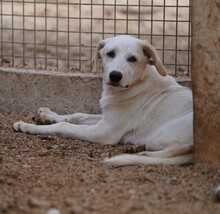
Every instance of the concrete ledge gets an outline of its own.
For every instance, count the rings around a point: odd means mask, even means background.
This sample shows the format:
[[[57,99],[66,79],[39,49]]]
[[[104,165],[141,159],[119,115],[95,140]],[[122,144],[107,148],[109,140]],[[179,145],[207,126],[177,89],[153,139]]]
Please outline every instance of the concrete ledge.
[[[79,74],[50,71],[38,70],[31,70],[8,68],[0,67],[0,114],[16,114],[20,115],[25,114],[32,114],[36,113],[39,107],[48,107],[61,114],[67,114],[77,112],[99,113],[99,100],[102,90],[102,77],[94,74],[85,74],[81,73]],[[181,84],[188,87],[191,85],[190,79],[182,78],[176,80]]]
[[[102,78],[99,76],[91,74],[78,74],[48,71],[25,70],[25,69],[1,68],[0,66],[0,113],[5,114],[16,114],[20,115],[30,113],[36,113],[39,107],[48,107],[62,114],[72,113],[80,111],[93,113],[97,113],[99,110],[99,100],[102,88]]]

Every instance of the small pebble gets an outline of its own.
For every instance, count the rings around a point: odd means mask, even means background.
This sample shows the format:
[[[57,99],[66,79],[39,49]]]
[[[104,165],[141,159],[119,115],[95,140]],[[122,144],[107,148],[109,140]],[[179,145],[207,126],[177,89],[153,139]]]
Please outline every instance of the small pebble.
[[[104,159],[105,158],[109,158],[110,156],[109,152],[104,152],[106,153],[102,153],[100,156],[100,158]]]
[[[28,200],[28,205],[33,208],[34,207],[45,207],[50,206],[50,202],[36,198],[32,197],[31,196]]]
[[[175,176],[166,176],[165,178],[165,182],[168,183],[172,183],[173,184],[177,181],[177,177]]]
[[[79,214],[83,213],[83,212],[82,208],[78,205],[74,204],[76,205],[72,205],[69,209],[70,214]]]
[[[73,199],[69,198],[68,197],[65,201],[66,206],[68,206],[69,213],[72,214],[81,214],[83,210],[81,206]]]
[[[58,145],[54,145],[53,144],[52,149],[58,149],[60,147]]]
[[[38,156],[45,156],[49,154],[50,152],[48,149],[44,148],[37,151],[37,153]]]
[[[60,210],[55,208],[50,208],[47,212],[47,214],[61,214]]]
[[[26,169],[30,169],[32,167],[29,165],[25,164],[21,166],[23,167],[21,168]]]
[[[16,155],[15,158],[16,161],[21,162],[22,162],[23,159],[22,159],[20,155]]]
[[[216,189],[215,187],[214,196],[216,201],[219,202],[220,202],[220,184]]]

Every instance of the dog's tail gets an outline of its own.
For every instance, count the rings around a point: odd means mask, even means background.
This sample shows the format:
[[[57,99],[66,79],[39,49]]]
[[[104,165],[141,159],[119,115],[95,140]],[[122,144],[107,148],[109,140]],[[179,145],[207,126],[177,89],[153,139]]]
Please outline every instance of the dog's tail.
[[[185,145],[178,147],[174,147],[159,151],[146,151],[135,154],[123,154],[109,158],[105,158],[104,162],[111,165],[121,166],[125,165],[142,164],[155,164],[174,165],[178,165],[192,163],[194,162],[194,156],[192,152],[193,148],[191,145]]]
[[[176,157],[170,158],[163,158],[149,157],[141,155],[135,154],[123,154],[110,158],[105,159],[104,162],[111,165],[121,166],[125,165],[144,164],[155,164],[174,165],[179,165],[189,163],[193,163],[193,154],[184,155]]]

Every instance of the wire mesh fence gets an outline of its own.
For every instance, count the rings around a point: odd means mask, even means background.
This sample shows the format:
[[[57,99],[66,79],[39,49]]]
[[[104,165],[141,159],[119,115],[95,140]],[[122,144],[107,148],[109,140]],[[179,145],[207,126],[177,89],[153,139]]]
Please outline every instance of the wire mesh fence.
[[[171,74],[178,76],[182,75],[190,77],[191,63],[191,0],[85,0],[4,0],[0,2],[0,66],[25,67],[39,69],[88,72],[91,72],[91,60],[97,43],[101,40],[115,35],[128,34],[143,39],[147,39],[150,43],[156,47],[163,62]]]

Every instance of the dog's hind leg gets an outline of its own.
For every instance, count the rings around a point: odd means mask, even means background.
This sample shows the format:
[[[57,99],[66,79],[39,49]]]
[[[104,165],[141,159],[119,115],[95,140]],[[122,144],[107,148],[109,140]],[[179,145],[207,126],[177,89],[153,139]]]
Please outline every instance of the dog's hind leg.
[[[60,115],[52,111],[48,108],[44,107],[41,107],[38,111],[38,116],[37,121],[40,123],[49,123],[54,124],[52,123],[67,122],[76,124],[87,125],[91,125],[95,124],[101,119],[101,115],[89,114],[81,113],[77,113],[66,115]]]
[[[168,158],[174,157],[187,154],[192,153],[193,149],[193,145],[187,144],[182,144],[178,145],[171,147],[158,151],[145,151],[137,153],[139,155],[143,155],[151,157]]]
[[[171,147],[158,151],[147,151],[141,152],[134,154],[123,154],[109,158],[104,159],[104,162],[113,165],[121,166],[125,165],[140,164],[159,164],[172,165],[176,165],[188,163],[193,163],[194,161],[193,150],[193,146],[189,144],[181,145],[182,144],[175,146]]]

